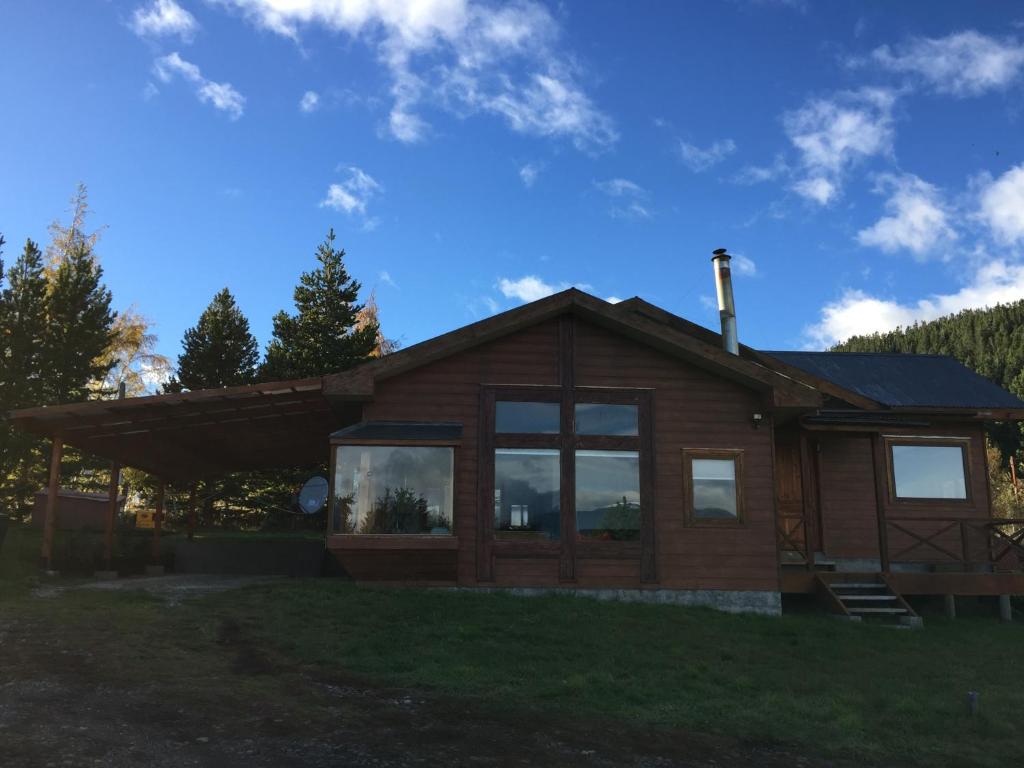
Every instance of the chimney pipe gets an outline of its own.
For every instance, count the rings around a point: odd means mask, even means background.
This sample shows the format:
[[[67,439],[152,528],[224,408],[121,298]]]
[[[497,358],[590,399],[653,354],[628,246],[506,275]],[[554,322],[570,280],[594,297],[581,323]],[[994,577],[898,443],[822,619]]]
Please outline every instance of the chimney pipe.
[[[731,277],[730,262],[731,258],[723,247],[714,251],[712,259],[714,267],[720,318],[723,350],[738,356],[739,350],[735,309]]]

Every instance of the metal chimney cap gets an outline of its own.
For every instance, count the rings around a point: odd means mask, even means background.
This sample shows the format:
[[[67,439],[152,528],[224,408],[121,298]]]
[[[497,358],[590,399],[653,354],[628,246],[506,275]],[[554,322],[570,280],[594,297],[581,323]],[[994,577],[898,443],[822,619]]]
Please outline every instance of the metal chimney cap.
[[[731,259],[728,253],[726,248],[720,248],[713,251],[712,261],[722,258]]]

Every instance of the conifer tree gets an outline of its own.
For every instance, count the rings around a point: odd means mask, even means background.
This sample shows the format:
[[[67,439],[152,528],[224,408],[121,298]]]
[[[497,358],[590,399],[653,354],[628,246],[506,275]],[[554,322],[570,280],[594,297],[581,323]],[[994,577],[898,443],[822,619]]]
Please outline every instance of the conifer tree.
[[[379,328],[376,322],[358,323],[362,308],[358,303],[360,283],[349,276],[344,265],[345,251],[334,247],[335,235],[332,228],[316,252],[317,268],[302,275],[294,293],[296,316],[281,310],[273,319],[273,338],[267,348],[265,361],[260,371],[260,379],[270,380],[309,377],[348,369],[370,358],[376,348]]]
[[[47,323],[41,351],[46,378],[44,386],[45,401],[49,403],[66,403],[84,400],[90,393],[90,383],[103,380],[117,361],[103,356],[113,339],[112,329],[116,316],[111,309],[112,294],[101,282],[102,270],[85,242],[76,242],[53,269],[47,299]]]
[[[178,358],[177,377],[166,386],[167,391],[191,390],[242,385],[254,381],[259,354],[257,341],[250,331],[249,323],[227,287],[216,294],[200,317],[196,325],[185,332],[183,340],[183,352]]]

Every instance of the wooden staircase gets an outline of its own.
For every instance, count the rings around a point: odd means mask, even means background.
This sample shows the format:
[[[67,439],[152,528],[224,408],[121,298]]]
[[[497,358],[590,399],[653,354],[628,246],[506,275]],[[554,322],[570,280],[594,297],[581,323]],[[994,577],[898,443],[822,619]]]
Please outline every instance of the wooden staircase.
[[[876,573],[818,572],[815,576],[816,591],[819,598],[833,614],[856,622],[868,619],[900,627],[922,627],[922,620],[891,584],[884,574]]]

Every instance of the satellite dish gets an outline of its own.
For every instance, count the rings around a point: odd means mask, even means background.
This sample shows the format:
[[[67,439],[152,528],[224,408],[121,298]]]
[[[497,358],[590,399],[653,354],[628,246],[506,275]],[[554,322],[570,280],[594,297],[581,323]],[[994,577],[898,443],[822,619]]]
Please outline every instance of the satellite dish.
[[[326,503],[328,495],[328,481],[324,478],[320,476],[314,476],[305,483],[299,493],[298,500],[301,511],[305,514],[314,514],[323,509]]]

